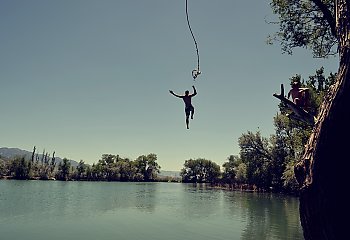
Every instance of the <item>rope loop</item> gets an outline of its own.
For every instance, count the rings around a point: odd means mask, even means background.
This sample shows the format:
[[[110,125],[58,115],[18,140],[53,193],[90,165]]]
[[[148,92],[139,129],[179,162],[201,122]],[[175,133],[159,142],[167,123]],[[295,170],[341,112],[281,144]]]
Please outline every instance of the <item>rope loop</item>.
[[[192,71],[192,75],[194,81],[201,73],[199,70],[200,69],[195,69],[193,70]]]

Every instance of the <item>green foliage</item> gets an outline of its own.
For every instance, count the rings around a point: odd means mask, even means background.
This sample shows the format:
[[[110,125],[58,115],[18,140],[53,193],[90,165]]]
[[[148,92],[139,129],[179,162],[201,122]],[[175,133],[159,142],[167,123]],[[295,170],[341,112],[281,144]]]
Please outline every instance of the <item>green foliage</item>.
[[[86,176],[87,171],[87,167],[88,167],[84,162],[83,160],[80,160],[73,174],[73,178],[78,180],[85,179],[86,179],[87,175]]]
[[[240,157],[242,161],[246,166],[246,173],[247,183],[251,185],[255,185],[259,188],[267,188],[270,186],[272,175],[270,170],[272,157],[271,152],[271,147],[269,141],[265,138],[261,136],[260,132],[253,133],[249,131],[245,134],[242,134],[238,141],[240,148]]]
[[[238,156],[232,155],[231,154],[228,158],[228,162],[225,162],[222,167],[223,167],[222,181],[225,183],[229,183],[230,184],[234,183],[239,182],[242,180],[242,174],[244,174],[244,179],[246,175],[246,166],[244,172],[241,172],[243,171],[237,172],[242,169],[238,167],[243,164],[241,160]],[[240,166],[242,167],[244,165]]]
[[[268,139],[264,137],[258,132],[254,133],[250,131],[242,135],[239,139],[240,153],[240,157],[230,157],[228,162],[223,165],[224,169],[223,180],[227,183],[246,183],[250,185],[254,185],[261,189],[269,190],[295,192],[298,188],[294,173],[294,166],[301,157],[305,146],[313,128],[300,121],[287,117],[287,113],[292,111],[285,105],[280,102],[279,107],[280,112],[274,117],[275,133]],[[315,71],[315,75],[310,76],[306,81],[302,79],[300,75],[296,75],[290,78],[291,83],[296,81],[301,83],[302,87],[309,87],[310,97],[309,110],[312,114],[317,115],[323,99],[326,93],[335,81],[336,75],[331,73],[327,78],[325,76],[323,67]]]
[[[334,0],[272,0],[270,4],[274,14],[278,15],[278,21],[274,22],[274,23],[279,25],[279,31],[272,36],[269,36],[268,42],[272,45],[272,42],[279,42],[282,47],[282,51],[289,54],[292,54],[294,47],[302,47],[311,49],[315,57],[324,57],[336,54],[335,46],[337,45],[337,41],[335,31]]]
[[[30,165],[25,159],[24,155],[23,157],[16,157],[11,163],[9,167],[9,172],[11,176],[15,179],[19,179],[23,180],[25,179],[29,179],[30,175],[31,166]]]
[[[242,162],[243,163],[241,163],[237,166],[236,171],[235,179],[236,183],[241,184],[246,183],[247,181],[247,168],[246,164]]]
[[[140,179],[140,178],[145,181],[154,181],[157,179],[157,175],[160,171],[160,167],[157,162],[156,163],[157,158],[156,154],[149,154],[146,156],[144,155],[140,156],[135,160],[136,172],[138,175],[138,179]]]
[[[62,162],[59,163],[58,168],[57,175],[56,173],[57,179],[66,181],[67,179],[68,181],[70,173],[71,165],[70,161],[66,158],[64,158]]]
[[[182,169],[180,174],[183,182],[202,183],[213,183],[218,182],[218,180],[220,176],[220,166],[213,162],[202,158],[199,158],[194,160],[192,159],[186,160],[184,164],[184,168]]]
[[[8,169],[6,162],[4,160],[0,159],[0,178],[7,175],[8,173],[7,169]]]
[[[5,161],[0,158],[0,177],[7,176],[17,179],[39,179],[43,180],[54,179],[54,175],[59,180],[65,181],[70,180],[106,181],[158,181],[158,174],[161,168],[157,162],[157,155],[153,153],[146,155],[139,156],[136,160],[132,161],[127,158],[122,158],[118,155],[108,154],[103,154],[100,160],[91,166],[87,165],[82,159],[76,167],[71,166],[71,162],[65,157],[56,167],[55,151],[50,160],[50,155],[43,150],[41,157],[36,153],[36,148],[35,146],[30,160],[27,160],[23,157],[12,159]]]
[[[294,172],[294,168],[295,164],[294,161],[290,161],[287,165],[284,172],[283,173],[282,179],[283,181],[283,186],[285,190],[289,192],[293,192],[297,191],[298,187],[298,184],[296,180]]]
[[[116,168],[118,169],[120,178],[120,181],[129,181],[134,179],[136,174],[137,169],[136,168],[134,163],[128,159],[126,158],[127,159],[120,160],[116,162]]]
[[[91,166],[86,165],[82,159],[78,165],[75,169],[72,178],[78,180],[106,181],[157,181],[157,175],[160,171],[160,167],[157,162],[157,154],[151,154],[139,156],[135,161],[131,161],[130,159],[126,158],[122,158],[118,155],[108,154],[103,154],[101,159],[95,164],[95,163]]]
[[[286,166],[290,162],[300,158],[311,131],[310,127],[302,123],[292,119],[290,119],[285,115],[281,114],[277,114],[274,118],[275,128],[275,134],[271,138],[272,143],[273,147],[273,156],[277,164],[283,166],[283,168],[278,170],[279,171],[278,176],[281,177]]]

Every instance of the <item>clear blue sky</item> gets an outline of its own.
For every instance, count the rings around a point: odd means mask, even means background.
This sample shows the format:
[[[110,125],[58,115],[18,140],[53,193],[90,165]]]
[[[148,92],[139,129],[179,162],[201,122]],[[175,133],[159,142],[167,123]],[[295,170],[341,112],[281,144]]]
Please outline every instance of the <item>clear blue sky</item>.
[[[221,165],[229,155],[239,153],[238,138],[248,130],[259,130],[267,137],[274,132],[273,117],[276,113],[278,102],[271,94],[279,91],[280,83],[288,84],[290,77],[298,73],[305,78],[314,73],[316,68],[324,66],[327,73],[337,71],[337,58],[325,60],[313,59],[309,51],[300,49],[293,56],[282,54],[279,45],[270,46],[265,43],[267,36],[277,30],[279,26],[266,24],[265,19],[275,20],[267,0],[244,1],[220,0],[189,0],[190,21],[199,46],[202,74],[195,83],[199,94],[192,100],[196,110],[195,118],[190,124],[190,130],[186,130],[183,101],[168,94],[169,88],[180,95],[194,84],[190,73],[196,66],[195,47],[186,23],[185,0],[29,0],[1,0],[0,5],[0,107],[1,111],[0,138],[0,147],[16,147],[31,151],[35,144],[40,152],[44,149],[50,152],[56,151],[56,156],[77,160],[83,160],[87,163],[97,162],[104,153],[116,154],[133,159],[143,154],[157,153],[159,163],[164,170],[180,170],[185,160],[192,158],[206,158]]]

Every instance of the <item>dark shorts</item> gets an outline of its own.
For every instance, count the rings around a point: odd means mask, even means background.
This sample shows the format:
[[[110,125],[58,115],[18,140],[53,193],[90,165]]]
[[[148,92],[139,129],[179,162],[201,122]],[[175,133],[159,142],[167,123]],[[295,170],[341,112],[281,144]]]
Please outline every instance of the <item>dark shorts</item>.
[[[189,116],[192,110],[192,113],[194,111],[194,107],[192,105],[190,106],[185,107],[185,110],[186,116]]]

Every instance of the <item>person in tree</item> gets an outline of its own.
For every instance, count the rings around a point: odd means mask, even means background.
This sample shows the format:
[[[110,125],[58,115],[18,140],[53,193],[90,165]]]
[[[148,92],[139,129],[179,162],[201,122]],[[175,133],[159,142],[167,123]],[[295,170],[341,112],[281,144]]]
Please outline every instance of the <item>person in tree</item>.
[[[291,89],[288,93],[288,98],[292,97],[293,102],[298,106],[306,110],[308,109],[309,97],[309,89],[307,88],[302,88],[300,82],[296,81],[291,83]]]
[[[193,90],[194,90],[193,94],[190,94],[188,90],[185,91],[185,95],[180,95],[176,94],[171,90],[169,90],[170,93],[176,97],[181,98],[182,98],[185,104],[186,123],[187,129],[189,129],[189,117],[191,114],[191,119],[193,119],[194,111],[195,111],[191,101],[192,97],[193,97],[198,94],[197,93],[195,86],[192,86]]]

